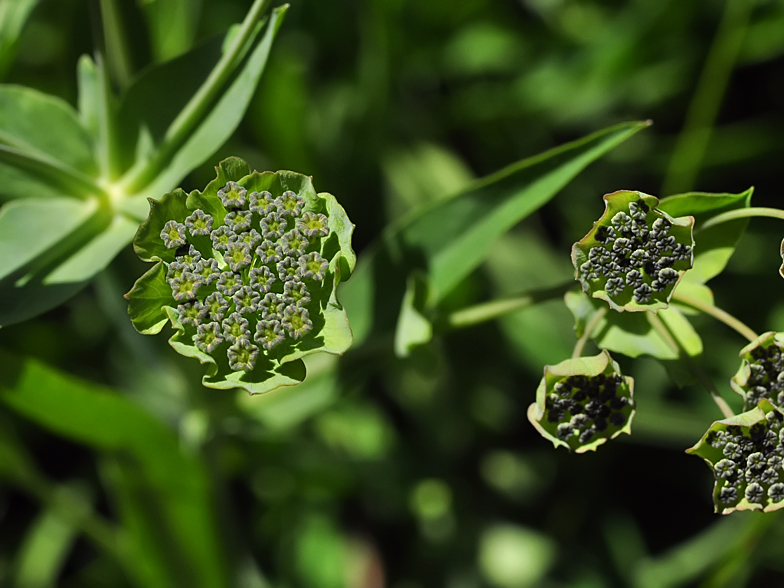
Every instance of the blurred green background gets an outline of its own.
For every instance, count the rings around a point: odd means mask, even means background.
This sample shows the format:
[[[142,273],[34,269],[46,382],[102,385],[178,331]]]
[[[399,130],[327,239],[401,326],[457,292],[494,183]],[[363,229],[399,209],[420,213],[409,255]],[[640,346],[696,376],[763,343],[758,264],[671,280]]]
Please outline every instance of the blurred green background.
[[[305,384],[258,398],[200,387],[201,368],[170,350],[165,337],[143,337],[132,329],[122,297],[146,268],[129,246],[93,284],[63,306],[36,319],[0,330],[0,349],[30,357],[119,394],[140,412],[117,410],[118,426],[150,441],[139,453],[160,460],[156,491],[177,503],[179,470],[166,472],[166,456],[177,454],[206,486],[204,501],[181,499],[182,534],[199,532],[194,520],[213,519],[221,533],[211,539],[225,566],[228,585],[240,587],[377,588],[784,586],[784,522],[774,514],[738,513],[723,518],[712,513],[710,470],[684,453],[720,415],[702,388],[673,388],[664,369],[653,360],[618,358],[625,372],[635,377],[638,406],[632,432],[585,456],[554,450],[525,420],[544,366],[569,357],[574,341],[571,316],[560,300],[443,337],[406,360],[366,352],[349,352],[337,371],[331,358],[313,360]],[[183,183],[186,190],[204,187],[219,159],[237,154],[259,170],[290,169],[313,176],[316,189],[335,194],[356,226],[354,244],[359,256],[386,224],[422,203],[444,196],[514,161],[620,121],[652,119],[654,124],[588,168],[549,204],[501,239],[487,263],[448,296],[447,309],[561,281],[572,274],[568,250],[603,212],[602,195],[623,188],[661,196],[686,191],[740,192],[754,185],[756,206],[780,206],[784,147],[784,1],[568,0],[294,0],[241,129]],[[14,486],[0,486],[0,586],[132,586],[131,577],[69,521]],[[82,0],[0,1],[0,70],[3,82],[30,86],[76,103],[76,59],[101,45],[98,4]],[[82,407],[67,402],[46,429],[0,403],[0,428],[14,432],[48,480],[110,520],[116,520],[118,490],[135,481],[120,451],[90,449],[66,431]],[[113,1],[123,28],[107,33],[108,47],[123,34],[128,50],[113,67],[118,89],[147,65],[175,56],[243,19],[249,0]],[[759,331],[784,330],[779,244],[783,230],[776,220],[753,221],[725,272],[711,283],[717,303]],[[736,409],[742,402],[728,387],[743,340],[720,324],[694,317],[705,344],[704,367]],[[160,12],[180,10],[176,27],[160,27]],[[184,572],[168,585],[193,586]],[[151,552],[177,554],[151,542]]]

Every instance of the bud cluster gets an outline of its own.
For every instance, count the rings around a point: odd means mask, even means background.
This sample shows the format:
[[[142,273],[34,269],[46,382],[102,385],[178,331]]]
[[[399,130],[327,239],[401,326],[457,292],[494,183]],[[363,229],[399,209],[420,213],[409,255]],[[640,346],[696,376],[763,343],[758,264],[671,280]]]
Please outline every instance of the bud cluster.
[[[618,365],[611,358],[607,351],[602,351],[598,356],[566,360],[554,366],[546,366],[537,393],[537,401],[529,407],[528,418],[541,434],[555,445],[561,445],[578,452],[589,450],[624,431],[628,432],[634,411],[633,392],[633,379],[621,375]]]
[[[740,354],[743,360],[739,373],[731,380],[732,387],[745,398],[745,406],[747,410],[756,406],[760,400],[766,399],[776,406],[784,408],[784,346],[781,341],[777,340],[776,333],[770,332],[762,335],[759,339],[742,350]]]
[[[682,272],[692,266],[692,245],[690,230],[684,235],[682,225],[673,230],[676,221],[656,209],[642,198],[623,204],[614,204],[611,208],[611,195],[607,195],[608,210],[594,228],[573,250],[573,258],[578,278],[586,292],[591,293],[601,291],[614,308],[621,310],[632,301],[637,305],[646,305],[658,302],[666,303]],[[658,201],[654,198],[647,196],[652,204]]]
[[[718,508],[726,512],[738,506],[745,499],[754,509],[754,505],[770,510],[772,505],[784,501],[784,429],[782,423],[784,415],[774,408],[766,416],[750,426],[730,425],[716,427],[709,431],[704,440],[707,445],[714,450],[712,459],[708,459],[713,469],[715,480],[714,499]]]
[[[608,375],[601,374],[591,377],[581,375],[569,376],[555,383],[552,392],[546,396],[545,417],[548,422],[557,424],[557,437],[567,443],[575,439],[580,444],[586,444],[593,440],[596,435],[606,432],[609,426],[620,430],[629,420],[629,397],[617,394],[623,383],[623,378],[617,374]]]
[[[269,352],[288,340],[295,341],[306,336],[313,328],[311,314],[319,312],[318,304],[311,304],[312,290],[321,286],[330,265],[321,255],[323,239],[330,233],[327,217],[320,213],[304,210],[307,200],[290,189],[275,197],[268,191],[250,192],[235,182],[228,182],[217,194],[226,212],[222,222],[198,208],[181,223],[170,219],[159,235],[167,249],[176,249],[175,259],[166,264],[166,279],[178,304],[177,316],[196,347],[206,354],[223,353],[233,371],[252,371],[260,355]]]

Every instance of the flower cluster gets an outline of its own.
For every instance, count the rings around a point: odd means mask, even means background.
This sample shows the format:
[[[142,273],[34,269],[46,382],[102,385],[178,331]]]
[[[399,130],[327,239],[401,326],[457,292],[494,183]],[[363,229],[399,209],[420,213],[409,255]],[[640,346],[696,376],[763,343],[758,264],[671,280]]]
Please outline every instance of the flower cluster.
[[[745,424],[737,417],[715,423],[701,441],[688,451],[702,456],[712,467],[715,479],[714,498],[717,510],[726,513],[732,510],[762,508],[770,511],[784,505],[784,485],[784,471],[782,467],[784,460],[784,415],[764,400],[758,409],[745,413],[747,423],[752,420],[751,424]],[[757,416],[749,420],[749,415]]]
[[[594,377],[578,376],[570,376],[556,383],[553,392],[547,395],[545,416],[548,422],[557,423],[557,436],[567,442],[576,436],[581,444],[590,442],[596,434],[605,432],[609,426],[620,428],[626,424],[629,416],[623,410],[630,404],[627,397],[617,395],[618,388],[624,380],[618,375],[607,376],[600,374]]]
[[[776,406],[784,408],[784,341],[779,340],[776,332],[769,332],[760,336],[758,340],[745,347],[741,352],[742,364],[738,373],[731,381],[732,387],[744,397],[746,410],[754,407],[762,399],[766,399]]]
[[[217,194],[226,212],[220,221],[201,209],[194,210],[182,223],[170,219],[164,226],[159,236],[168,249],[176,249],[175,259],[166,264],[166,280],[176,301],[179,321],[197,348],[207,354],[224,353],[233,371],[252,371],[260,354],[270,352],[287,340],[300,340],[314,328],[310,314],[319,310],[311,305],[311,288],[318,287],[324,280],[330,264],[321,255],[323,239],[329,235],[328,219],[324,214],[304,210],[307,200],[290,189],[275,197],[270,191],[250,192],[235,182],[228,182]]]
[[[628,193],[615,193],[624,195],[619,198],[620,202],[612,202],[613,194],[606,197],[608,210],[590,233],[573,248],[573,258],[578,278],[587,293],[599,292],[616,310],[637,309],[635,305],[646,305],[657,302],[666,303],[682,272],[692,266],[692,244],[690,228],[684,233],[681,219],[673,219],[654,208],[657,199],[649,196],[645,198],[639,197],[628,202]],[[634,305],[628,306],[633,301]]]
[[[549,438],[557,445],[564,445],[576,451],[592,448],[628,428],[634,411],[631,378],[624,378],[607,352],[603,352],[594,358],[584,358],[568,360],[555,366],[547,366],[537,397],[537,401],[529,410],[529,418],[545,437]]]

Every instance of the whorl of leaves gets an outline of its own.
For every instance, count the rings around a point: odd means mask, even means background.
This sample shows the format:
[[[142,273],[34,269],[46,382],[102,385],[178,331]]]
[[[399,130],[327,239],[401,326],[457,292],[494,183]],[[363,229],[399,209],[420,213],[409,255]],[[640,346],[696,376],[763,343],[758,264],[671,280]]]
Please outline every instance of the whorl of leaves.
[[[557,365],[544,367],[544,375],[537,390],[537,400],[528,409],[528,419],[539,432],[556,446],[563,446],[578,453],[592,450],[623,432],[630,433],[631,422],[634,412],[633,389],[633,378],[622,376],[618,365],[605,349],[597,356],[565,360]]]
[[[572,247],[572,259],[576,272],[575,276],[586,293],[594,297],[606,300],[613,309],[619,311],[632,311],[657,310],[668,306],[669,298],[684,272],[692,267],[694,242],[692,237],[693,217],[673,218],[656,208],[659,199],[639,192],[619,191],[604,196],[605,212],[587,235]]]
[[[702,457],[713,470],[715,481],[713,497],[716,512],[727,514],[735,510],[762,510],[766,512],[776,510],[784,506],[784,473],[782,466],[784,455],[784,444],[782,439],[784,414],[767,400],[763,398],[756,407],[739,415],[713,423],[701,440],[686,452]]]
[[[243,387],[253,393],[295,383],[304,377],[304,365],[295,363],[306,355],[318,351],[343,353],[352,340],[345,313],[335,297],[337,282],[348,277],[356,262],[349,243],[353,227],[332,195],[314,192],[310,178],[291,172],[251,172],[244,161],[232,157],[215,168],[219,175],[202,193],[177,191],[151,202],[150,216],[140,228],[133,245],[144,261],[157,261],[157,265],[139,279],[127,296],[133,324],[143,334],[159,333],[167,317],[176,331],[170,342],[183,355],[195,357],[210,366],[203,384],[219,388]]]

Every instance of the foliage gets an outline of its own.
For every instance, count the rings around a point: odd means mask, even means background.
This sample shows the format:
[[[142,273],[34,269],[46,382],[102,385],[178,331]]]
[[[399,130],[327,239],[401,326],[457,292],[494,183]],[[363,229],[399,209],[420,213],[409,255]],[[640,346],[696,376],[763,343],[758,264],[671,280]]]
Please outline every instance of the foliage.
[[[772,438],[778,425],[781,242],[779,85],[784,11],[780,0],[759,3],[575,2],[297,2],[275,9],[266,1],[18,2],[0,6],[0,241],[0,586],[284,586],[294,588],[552,587],[775,586],[780,584],[779,443]],[[275,238],[262,251],[229,245],[254,238],[284,228],[259,199],[312,206],[304,223],[326,219],[328,232],[305,245],[312,280],[286,290],[277,268]],[[608,276],[582,272],[601,229],[622,212],[638,224],[635,248],[618,245]],[[308,316],[281,333],[253,308],[270,282],[275,295],[289,295],[289,320],[309,295]],[[645,305],[610,279],[628,275],[634,250],[653,247],[662,266],[637,269],[653,293]],[[202,314],[210,296],[214,311],[240,315],[226,334]],[[669,235],[691,252],[669,270]],[[655,242],[648,238],[660,218],[673,224]],[[601,420],[626,398],[616,427]],[[251,338],[230,354],[226,335],[246,339]],[[298,226],[284,215],[288,234]]]

